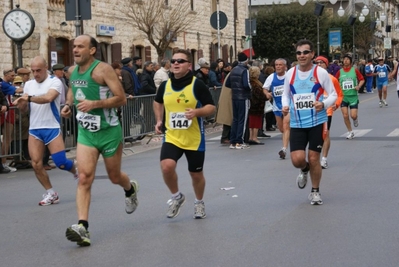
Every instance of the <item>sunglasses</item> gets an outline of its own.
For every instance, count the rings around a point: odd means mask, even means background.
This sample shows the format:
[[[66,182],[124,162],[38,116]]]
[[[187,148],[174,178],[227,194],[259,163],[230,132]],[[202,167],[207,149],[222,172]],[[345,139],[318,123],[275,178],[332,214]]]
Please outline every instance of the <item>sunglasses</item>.
[[[322,61],[318,61],[316,62],[315,63],[315,64],[319,65],[322,64],[326,64]]]
[[[177,63],[180,64],[185,63],[190,61],[183,59],[172,59],[170,60],[171,64]]]
[[[313,51],[309,50],[305,50],[303,51],[296,51],[296,55],[303,55],[301,54],[306,55],[307,55]]]

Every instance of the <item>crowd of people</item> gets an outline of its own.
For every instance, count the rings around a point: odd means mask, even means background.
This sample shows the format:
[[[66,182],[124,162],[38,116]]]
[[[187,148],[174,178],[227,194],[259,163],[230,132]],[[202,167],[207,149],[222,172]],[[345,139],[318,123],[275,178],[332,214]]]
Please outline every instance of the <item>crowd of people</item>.
[[[282,133],[282,145],[277,154],[282,161],[289,155],[293,166],[299,170],[296,180],[298,188],[304,189],[310,176],[311,190],[308,196],[311,205],[323,205],[320,190],[322,170],[328,168],[327,158],[330,146],[329,132],[334,111],[340,108],[348,131],[347,139],[354,139],[352,125],[358,127],[359,94],[364,86],[369,93],[375,77],[380,100],[379,107],[387,106],[387,83],[397,74],[398,64],[388,65],[380,58],[375,66],[370,61],[366,64],[362,61],[355,67],[351,53],[343,55],[341,67],[335,60],[331,65],[325,56],[315,56],[314,45],[308,40],[299,40],[295,46],[296,61],[290,64],[289,59],[277,58],[268,63],[248,59],[247,54],[239,53],[236,61],[230,64],[219,59],[209,64],[205,59],[201,57],[195,65],[191,53],[182,49],[176,50],[170,59],[162,60],[159,64],[148,61],[142,63],[141,57],[125,58],[110,65],[95,59],[98,42],[90,35],[82,35],[75,38],[73,52],[76,65],[69,67],[58,64],[52,66],[53,73],[49,73],[47,61],[41,56],[34,57],[29,69],[5,70],[0,89],[1,120],[3,133],[2,156],[8,153],[16,122],[25,118],[28,132],[19,135],[26,139],[24,155],[33,168],[37,179],[46,191],[38,205],[45,206],[58,203],[60,199],[51,182],[45,167],[47,150],[57,168],[71,173],[77,182],[76,200],[77,222],[66,229],[66,238],[80,246],[91,246],[89,227],[89,213],[92,185],[99,156],[103,157],[109,180],[120,187],[124,194],[126,214],[132,214],[139,205],[138,196],[139,184],[122,171],[121,163],[123,146],[131,137],[121,125],[130,123],[129,118],[117,110],[126,105],[124,112],[139,112],[137,106],[147,114],[153,113],[154,121],[147,126],[164,136],[160,154],[160,167],[164,182],[171,194],[166,215],[169,219],[175,218],[186,201],[186,197],[180,190],[178,185],[177,162],[185,154],[194,192],[194,219],[206,219],[204,196],[206,182],[204,173],[205,147],[204,125],[211,120],[224,126],[220,143],[231,149],[242,150],[254,145],[264,145],[260,138],[267,137],[264,131],[273,131],[277,129]],[[76,154],[76,161],[66,158],[64,132],[61,119],[69,119],[75,112],[78,128]],[[129,102],[143,95],[155,95],[154,101],[146,99],[129,106]],[[7,164],[7,158],[3,156],[0,172],[16,171]],[[18,121],[13,117],[17,115],[8,108],[13,105],[18,107]]]

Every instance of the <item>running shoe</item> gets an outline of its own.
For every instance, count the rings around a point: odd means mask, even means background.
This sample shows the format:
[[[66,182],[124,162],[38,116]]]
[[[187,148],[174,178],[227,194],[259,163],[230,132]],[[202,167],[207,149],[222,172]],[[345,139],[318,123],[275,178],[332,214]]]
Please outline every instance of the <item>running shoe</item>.
[[[180,208],[184,205],[185,201],[185,196],[182,194],[180,194],[180,198],[176,199],[177,198],[173,198],[168,201],[169,208],[167,212],[167,216],[168,218],[172,218],[177,217],[180,211]]]
[[[199,202],[194,204],[194,214],[193,218],[196,219],[202,219],[206,218],[205,207],[204,203],[203,201],[199,201]]]
[[[59,198],[57,193],[55,191],[54,194],[47,193],[43,194],[43,200],[39,202],[40,207],[41,206],[45,206],[53,204],[55,204],[59,203]]]
[[[358,127],[359,124],[358,119],[354,119],[356,120],[353,120],[354,127]]]
[[[230,144],[229,149],[235,149],[237,147],[233,144]]]
[[[306,187],[307,181],[308,172],[303,172],[301,169],[300,172],[298,176],[297,177],[297,184],[300,189],[304,189]]]
[[[66,233],[66,238],[72,242],[77,242],[77,245],[82,246],[90,246],[90,234],[82,224],[73,224],[72,226],[67,228]]]
[[[354,132],[352,131],[350,132],[349,132],[347,137],[345,138],[348,139],[353,139],[354,137]]]
[[[3,168],[7,170],[9,170],[9,172],[15,172],[18,170],[16,168],[12,167],[7,164],[3,164]]]
[[[139,203],[137,197],[139,186],[137,182],[138,181],[132,180],[130,182],[133,187],[135,192],[129,197],[126,197],[125,200],[125,205],[126,203],[125,209],[126,213],[130,214],[134,212],[136,209]]]
[[[322,169],[327,169],[328,168],[328,164],[326,159],[322,159],[321,161],[321,165]]]
[[[308,197],[308,198],[311,202],[309,203],[312,205],[322,205],[323,203],[322,199],[321,198],[321,194],[318,192],[311,192]]]
[[[241,144],[237,143],[235,147],[237,149],[248,149],[249,147],[249,146],[245,144]]]
[[[388,106],[387,102],[385,101],[387,100],[384,100],[382,101],[385,106]]]
[[[278,153],[280,157],[280,159],[285,159],[286,155],[286,150],[285,149],[281,149]]]
[[[383,105],[383,103],[380,99],[379,104],[380,109]]]

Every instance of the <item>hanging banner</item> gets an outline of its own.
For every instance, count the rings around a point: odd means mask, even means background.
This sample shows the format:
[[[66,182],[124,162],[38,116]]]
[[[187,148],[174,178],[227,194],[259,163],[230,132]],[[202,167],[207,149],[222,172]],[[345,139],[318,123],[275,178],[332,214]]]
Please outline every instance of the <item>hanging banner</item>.
[[[341,53],[342,39],[342,37],[341,28],[330,28],[329,31],[329,55],[332,56],[336,55]]]
[[[391,49],[391,38],[387,37],[389,38],[384,38],[384,49]]]

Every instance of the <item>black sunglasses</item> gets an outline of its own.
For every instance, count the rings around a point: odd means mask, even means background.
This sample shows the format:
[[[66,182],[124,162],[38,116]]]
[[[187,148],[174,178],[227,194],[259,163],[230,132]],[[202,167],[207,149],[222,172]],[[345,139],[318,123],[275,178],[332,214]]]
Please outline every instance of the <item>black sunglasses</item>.
[[[171,64],[177,63],[180,64],[188,62],[190,62],[184,59],[179,59],[181,58],[177,59],[172,59],[170,60]]]
[[[305,50],[303,51],[296,51],[296,55],[303,55],[301,54],[306,55],[307,55],[313,51],[309,50]]]

